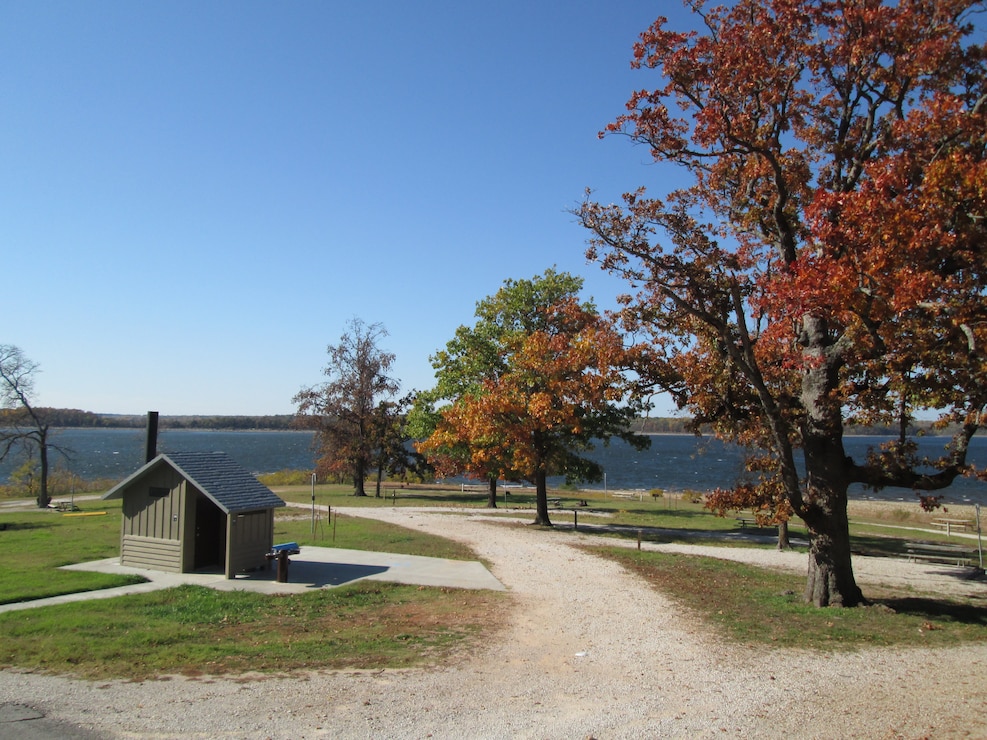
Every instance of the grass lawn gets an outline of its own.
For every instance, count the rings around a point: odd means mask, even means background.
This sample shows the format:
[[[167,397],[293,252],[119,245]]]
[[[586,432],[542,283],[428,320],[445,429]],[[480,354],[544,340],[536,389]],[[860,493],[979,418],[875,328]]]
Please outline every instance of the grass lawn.
[[[59,570],[59,566],[119,556],[121,517],[119,501],[81,503],[82,512],[97,515],[77,517],[46,510],[22,511],[0,514],[0,557],[5,566],[0,569],[0,604],[16,602],[129,584],[145,580],[139,577]]]
[[[857,608],[818,608],[805,604],[802,598],[805,576],[713,558],[612,548],[591,548],[594,552],[616,560],[648,581],[651,585],[687,608],[697,619],[713,624],[726,639],[744,644],[785,648],[839,650],[881,646],[916,647],[940,647],[957,645],[963,642],[987,640],[987,605],[957,601],[931,595],[903,594],[868,587],[871,605]]]
[[[222,592],[200,586],[187,586],[142,594],[0,614],[0,665],[71,674],[90,679],[125,678],[137,680],[167,674],[190,675],[259,672],[288,672],[311,669],[388,668],[435,664],[469,648],[476,639],[491,632],[508,600],[500,593],[365,582],[298,595],[270,596],[242,591]]]
[[[165,674],[211,674],[339,668],[381,668],[433,664],[466,649],[498,628],[498,616],[510,603],[509,597],[500,593],[367,582],[296,595],[272,596],[246,592],[222,592],[195,586],[0,614],[0,666],[52,671],[90,678],[143,678]],[[127,577],[58,570],[58,566],[119,555],[120,502],[84,502],[84,512],[107,511],[105,515],[73,517],[51,511],[23,511],[0,514],[0,555],[8,565],[0,574],[0,604],[133,582]],[[477,559],[470,549],[455,542],[364,518],[342,517],[317,528],[313,538],[311,518],[301,511],[281,508],[276,515],[275,538],[324,546],[377,550],[456,559]],[[328,527],[334,523],[335,542]]]

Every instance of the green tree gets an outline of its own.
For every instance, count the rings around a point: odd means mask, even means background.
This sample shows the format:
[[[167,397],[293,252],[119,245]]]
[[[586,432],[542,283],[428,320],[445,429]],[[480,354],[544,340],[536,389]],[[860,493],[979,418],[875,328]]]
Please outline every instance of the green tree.
[[[654,87],[633,92],[624,114],[606,129],[647,146],[656,161],[685,173],[687,185],[658,199],[641,189],[625,195],[622,206],[585,202],[578,215],[592,233],[589,257],[638,286],[623,312],[627,327],[650,338],[650,362],[642,371],[717,434],[771,454],[768,496],[779,490],[808,527],[811,548],[805,598],[817,605],[855,606],[864,600],[853,574],[846,507],[849,484],[913,488],[928,504],[959,475],[976,473],[966,460],[969,439],[983,424],[987,398],[987,50],[973,21],[984,4],[970,0],[744,0],[716,8],[691,1],[699,31],[669,30],[663,17],[643,33],[634,50],[633,68],[653,71]],[[915,414],[938,409],[941,423],[959,426],[943,457],[920,460],[911,431]],[[885,424],[898,431],[896,439],[861,460],[847,456],[842,436],[851,425]]]
[[[531,280],[507,281],[498,293],[478,303],[474,327],[459,327],[453,340],[432,359],[439,384],[425,399],[427,405],[440,398],[447,404],[432,411],[433,433],[417,447],[440,469],[456,468],[473,476],[495,481],[497,477],[528,480],[536,486],[536,524],[549,525],[546,478],[550,475],[565,475],[569,481],[602,479],[602,467],[581,455],[598,441],[617,436],[642,449],[650,440],[630,432],[629,423],[644,406],[623,372],[628,360],[620,334],[590,304],[577,301],[582,279],[551,270]]]
[[[385,474],[390,478],[405,479],[409,476],[421,477],[426,474],[421,456],[409,447],[410,437],[408,430],[408,410],[414,397],[408,395],[396,401],[381,401],[377,406],[373,421],[375,446],[373,457],[376,471],[376,497],[381,497],[381,485]]]
[[[298,407],[296,422],[298,426],[316,430],[318,448],[317,473],[331,476],[344,474],[352,476],[355,496],[366,496],[365,481],[378,456],[382,435],[389,433],[380,418],[387,416],[382,410],[398,392],[399,382],[388,375],[396,356],[381,349],[378,342],[388,334],[381,324],[368,325],[354,317],[337,345],[327,347],[329,361],[323,372],[330,379],[319,385],[303,389],[292,400]]]

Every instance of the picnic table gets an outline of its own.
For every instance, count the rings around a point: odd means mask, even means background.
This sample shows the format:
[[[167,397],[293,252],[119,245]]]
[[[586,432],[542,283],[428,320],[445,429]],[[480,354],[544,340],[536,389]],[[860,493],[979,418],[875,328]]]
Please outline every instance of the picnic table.
[[[62,501],[58,502],[52,501],[48,504],[48,508],[63,512],[68,511],[72,512],[79,511],[79,507],[72,502],[66,502]]]
[[[965,531],[968,527],[972,526],[972,522],[966,519],[948,518],[936,518],[931,521],[932,525],[945,530],[948,537],[951,533],[952,528],[961,531]]]
[[[776,528],[778,524],[767,524],[763,525],[759,524],[756,518],[752,517],[737,517],[736,520],[740,525],[742,530],[748,527],[757,528]]]

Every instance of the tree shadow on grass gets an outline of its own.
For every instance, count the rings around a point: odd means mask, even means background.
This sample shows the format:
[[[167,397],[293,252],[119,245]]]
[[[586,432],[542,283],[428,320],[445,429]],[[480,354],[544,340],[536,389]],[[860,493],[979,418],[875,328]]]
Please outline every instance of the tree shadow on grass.
[[[898,598],[882,598],[874,599],[874,603],[885,606],[900,614],[904,614],[939,622],[949,622],[987,627],[987,605],[982,606],[926,597],[900,597]]]
[[[52,522],[38,521],[8,521],[6,522],[0,522],[0,531],[22,531],[40,529],[47,529],[51,527]]]

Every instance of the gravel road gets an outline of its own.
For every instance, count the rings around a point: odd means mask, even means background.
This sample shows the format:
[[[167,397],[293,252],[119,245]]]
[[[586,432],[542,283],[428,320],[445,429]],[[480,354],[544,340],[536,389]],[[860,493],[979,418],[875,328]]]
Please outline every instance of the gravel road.
[[[987,737],[987,642],[953,649],[870,650],[834,655],[789,650],[768,652],[724,644],[667,599],[618,566],[572,547],[579,535],[493,525],[482,515],[460,515],[397,508],[353,511],[468,542],[512,593],[516,606],[502,614],[506,624],[497,639],[457,665],[424,670],[318,673],[289,678],[250,677],[95,683],[13,671],[0,671],[0,701],[35,706],[49,717],[111,738],[616,738],[679,737],[920,738]],[[987,598],[987,584],[946,578],[933,567],[895,561],[860,558],[854,566],[859,580],[944,585]],[[715,552],[779,567],[805,569],[804,556],[769,551],[715,548]]]

